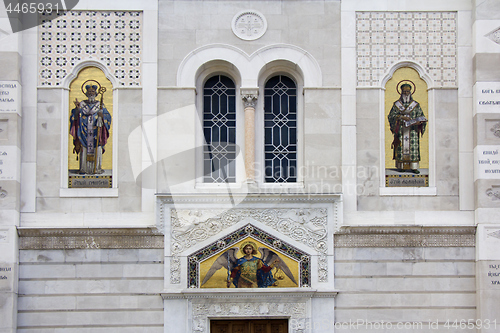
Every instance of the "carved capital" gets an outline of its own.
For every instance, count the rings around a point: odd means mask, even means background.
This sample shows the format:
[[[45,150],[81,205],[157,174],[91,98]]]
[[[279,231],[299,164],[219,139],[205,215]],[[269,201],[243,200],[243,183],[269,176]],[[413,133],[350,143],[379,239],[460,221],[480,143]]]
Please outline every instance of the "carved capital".
[[[244,107],[247,108],[247,107],[251,107],[255,109],[257,102],[258,95],[243,95],[242,98],[244,103]]]
[[[258,95],[258,89],[252,88],[242,88],[241,90],[241,94],[244,105],[245,108],[249,107],[253,107],[255,109],[257,103]]]

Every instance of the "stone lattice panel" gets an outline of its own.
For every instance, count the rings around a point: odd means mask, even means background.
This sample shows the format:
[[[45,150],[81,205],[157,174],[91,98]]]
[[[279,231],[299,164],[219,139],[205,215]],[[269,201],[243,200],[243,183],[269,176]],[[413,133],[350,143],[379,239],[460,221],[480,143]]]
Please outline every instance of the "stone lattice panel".
[[[42,22],[38,30],[38,64],[39,68],[38,85],[43,86],[59,86],[64,78],[68,75],[76,64],[84,60],[97,60],[102,62],[117,79],[121,86],[139,86],[141,82],[142,27],[142,12],[124,11],[70,11],[51,21],[41,18]]]
[[[356,12],[357,75],[357,86],[379,86],[383,76],[395,63],[401,60],[413,60],[423,66],[432,78],[436,86],[447,87],[457,86],[457,25],[455,12]]]

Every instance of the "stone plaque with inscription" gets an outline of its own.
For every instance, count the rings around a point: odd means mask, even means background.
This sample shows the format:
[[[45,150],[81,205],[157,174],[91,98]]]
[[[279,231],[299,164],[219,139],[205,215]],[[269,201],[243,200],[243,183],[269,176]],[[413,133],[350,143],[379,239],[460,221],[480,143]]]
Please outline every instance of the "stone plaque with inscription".
[[[478,113],[500,113],[500,82],[476,82],[475,96],[474,96],[476,111]]]
[[[476,179],[500,179],[500,145],[478,145],[475,149]]]
[[[19,113],[20,109],[20,84],[16,81],[0,81],[0,113],[5,112],[14,112]]]

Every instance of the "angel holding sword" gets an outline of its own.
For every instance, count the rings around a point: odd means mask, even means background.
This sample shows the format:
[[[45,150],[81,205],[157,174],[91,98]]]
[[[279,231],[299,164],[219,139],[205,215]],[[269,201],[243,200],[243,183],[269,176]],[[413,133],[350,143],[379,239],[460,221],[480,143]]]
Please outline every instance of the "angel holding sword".
[[[227,288],[232,284],[237,288],[266,288],[270,286],[277,286],[277,281],[271,271],[274,268],[281,270],[296,284],[297,284],[290,270],[284,261],[274,252],[266,248],[260,247],[258,250],[261,254],[261,258],[253,256],[257,254],[257,247],[255,243],[251,241],[247,241],[242,244],[242,251],[244,256],[238,259],[236,255],[239,249],[238,247],[231,248],[220,255],[212,265],[206,275],[201,285],[203,286],[219,269],[224,268],[228,270]]]

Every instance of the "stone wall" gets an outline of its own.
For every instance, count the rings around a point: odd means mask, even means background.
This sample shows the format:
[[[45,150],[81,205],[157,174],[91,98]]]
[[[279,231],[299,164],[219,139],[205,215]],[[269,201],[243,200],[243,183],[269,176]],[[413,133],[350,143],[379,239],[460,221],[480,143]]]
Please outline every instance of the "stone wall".
[[[160,293],[163,289],[164,278],[163,249],[157,247],[162,246],[162,237],[150,236],[116,235],[112,237],[95,235],[91,236],[74,235],[67,237],[37,237],[24,231],[20,253],[18,319],[18,332],[163,332],[163,303]],[[122,248],[135,242],[137,248]]]
[[[399,323],[407,326],[399,327],[400,331],[416,332],[448,330],[444,326],[447,321],[476,319],[476,307],[475,251],[473,229],[451,230],[445,232],[434,229],[425,229],[415,228],[402,230],[358,230],[336,236],[335,259],[335,286],[339,293],[336,300],[335,321],[339,332],[383,332],[396,331]],[[352,321],[360,325],[349,326]],[[392,324],[392,330],[387,326]]]

